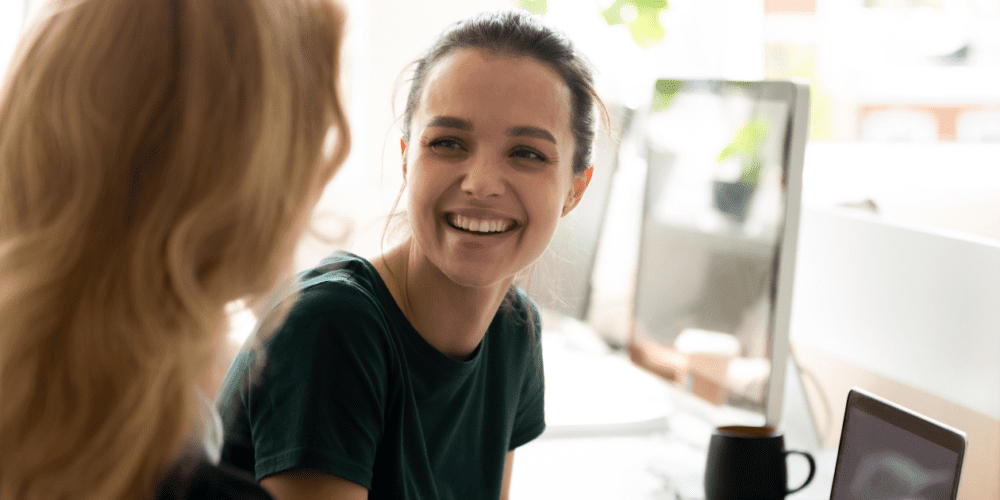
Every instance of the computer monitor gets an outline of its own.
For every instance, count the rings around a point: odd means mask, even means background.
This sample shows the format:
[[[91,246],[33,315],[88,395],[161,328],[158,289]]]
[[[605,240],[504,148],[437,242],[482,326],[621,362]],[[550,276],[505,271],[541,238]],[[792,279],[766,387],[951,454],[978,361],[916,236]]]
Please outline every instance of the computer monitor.
[[[757,423],[780,424],[788,344],[790,307],[799,220],[803,160],[807,133],[809,89],[806,83],[786,81],[737,81],[664,79],[657,82],[644,127],[647,166],[630,344],[646,346],[646,362],[680,361],[675,370],[677,383],[696,395],[715,404],[760,417]]]

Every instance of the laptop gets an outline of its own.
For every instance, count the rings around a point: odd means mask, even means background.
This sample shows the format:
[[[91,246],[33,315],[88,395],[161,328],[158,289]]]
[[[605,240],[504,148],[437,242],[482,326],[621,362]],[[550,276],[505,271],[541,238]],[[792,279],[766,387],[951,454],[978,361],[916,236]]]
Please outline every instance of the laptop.
[[[848,395],[830,500],[893,499],[956,500],[962,464],[966,448],[966,434],[865,391],[855,388]]]

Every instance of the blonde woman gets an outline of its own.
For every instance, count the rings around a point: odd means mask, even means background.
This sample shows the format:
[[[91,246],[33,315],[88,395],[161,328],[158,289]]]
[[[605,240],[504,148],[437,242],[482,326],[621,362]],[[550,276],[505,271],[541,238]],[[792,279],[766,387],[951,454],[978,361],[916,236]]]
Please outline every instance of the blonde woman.
[[[346,157],[350,141],[337,82],[344,13],[330,0],[52,0],[26,32],[7,73],[0,100],[0,496],[12,500],[189,498],[268,498],[263,489],[239,474],[213,464],[202,444],[203,412],[211,412],[198,389],[225,334],[225,304],[266,295],[290,268],[290,255],[323,188]]]

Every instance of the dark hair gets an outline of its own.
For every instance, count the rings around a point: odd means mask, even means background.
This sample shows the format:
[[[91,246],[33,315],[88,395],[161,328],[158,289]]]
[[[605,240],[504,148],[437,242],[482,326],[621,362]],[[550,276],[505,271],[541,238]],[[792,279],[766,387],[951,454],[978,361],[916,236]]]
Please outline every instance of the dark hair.
[[[566,36],[541,22],[538,17],[522,10],[506,10],[502,11],[482,13],[451,25],[442,32],[422,58],[418,60],[412,79],[402,123],[403,140],[409,140],[411,119],[417,108],[428,72],[438,60],[457,50],[467,48],[478,49],[505,56],[529,56],[550,67],[560,75],[571,92],[571,129],[575,142],[573,162],[573,174],[580,174],[590,165],[595,134],[596,109],[595,104],[604,111],[604,107],[594,88],[592,71],[589,62],[577,51]]]

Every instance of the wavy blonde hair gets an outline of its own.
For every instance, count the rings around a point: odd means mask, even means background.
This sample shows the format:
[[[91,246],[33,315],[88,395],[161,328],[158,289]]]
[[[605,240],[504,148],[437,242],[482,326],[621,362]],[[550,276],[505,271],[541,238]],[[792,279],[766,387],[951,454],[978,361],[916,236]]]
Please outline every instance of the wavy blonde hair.
[[[290,256],[323,186],[344,161],[350,142],[338,81],[344,12],[329,0],[57,0],[34,21],[18,45],[0,99],[0,498],[25,500],[150,498],[158,480],[192,437],[197,418],[196,387],[212,360],[225,320],[224,305],[232,300],[264,296],[290,268]]]

